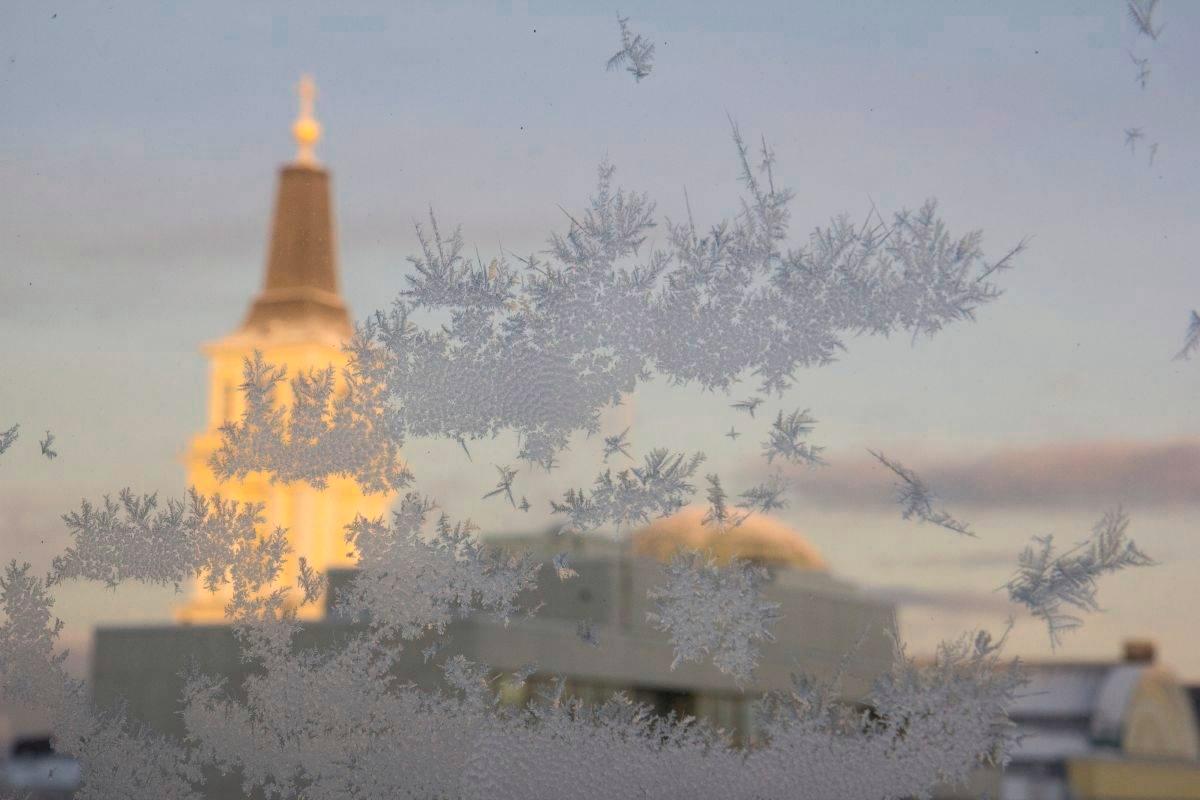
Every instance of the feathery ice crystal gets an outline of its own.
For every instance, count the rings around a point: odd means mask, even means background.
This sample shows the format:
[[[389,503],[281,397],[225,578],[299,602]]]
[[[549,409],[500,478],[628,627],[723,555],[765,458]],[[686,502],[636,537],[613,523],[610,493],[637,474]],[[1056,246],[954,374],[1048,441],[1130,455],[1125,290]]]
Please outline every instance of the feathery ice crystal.
[[[691,551],[676,556],[666,568],[668,579],[666,585],[650,591],[650,598],[656,602],[656,611],[647,613],[648,620],[658,629],[668,632],[676,653],[672,668],[685,661],[695,661],[710,656],[714,665],[722,672],[731,675],[739,685],[749,680],[758,662],[757,643],[762,640],[774,641],[771,629],[777,620],[779,605],[763,600],[761,588],[768,576],[764,567],[736,559],[722,566],[703,554]]]
[[[881,453],[869,449],[869,453],[901,479],[896,486],[896,498],[903,508],[902,517],[906,519],[914,518],[940,526],[960,534],[976,537],[967,524],[959,521],[943,510],[933,508],[934,494],[915,472],[896,461],[889,459]]]
[[[1052,645],[1057,647],[1063,633],[1079,627],[1083,620],[1065,611],[1065,607],[1073,607],[1085,611],[1099,611],[1096,600],[1097,580],[1100,576],[1129,567],[1149,566],[1155,563],[1126,536],[1130,518],[1119,508],[1105,514],[1094,526],[1092,536],[1071,550],[1056,556],[1052,535],[1036,536],[1020,555],[1017,573],[1005,586],[1011,599],[1028,607],[1034,615],[1046,621]]]

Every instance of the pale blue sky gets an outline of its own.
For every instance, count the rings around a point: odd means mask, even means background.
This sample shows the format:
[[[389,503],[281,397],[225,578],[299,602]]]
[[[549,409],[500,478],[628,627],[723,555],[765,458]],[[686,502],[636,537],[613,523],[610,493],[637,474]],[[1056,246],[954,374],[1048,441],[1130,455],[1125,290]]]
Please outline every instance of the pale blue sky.
[[[295,82],[302,71],[315,74],[325,132],[318,152],[334,173],[344,291],[357,317],[389,303],[415,244],[411,223],[433,205],[444,224],[459,223],[484,255],[535,250],[590,193],[596,163],[607,153],[626,187],[649,191],[664,215],[682,216],[684,186],[701,223],[734,212],[738,187],[726,113],[776,148],[780,177],[795,189],[793,243],[837,212],[865,215],[871,198],[886,213],[936,196],[954,229],[983,228],[988,252],[998,255],[1026,234],[1034,238],[1018,270],[1004,276],[1005,298],[934,341],[855,341],[841,364],[804,374],[782,406],[812,407],[831,458],[852,469],[870,445],[921,469],[1028,446],[1200,447],[1194,408],[1200,365],[1170,361],[1200,291],[1193,251],[1200,168],[1199,48],[1200,6],[1162,3],[1166,29],[1157,43],[1137,38],[1115,1],[1071,3],[755,3],[621,3],[619,9],[658,46],[655,72],[641,83],[602,67],[618,43],[614,6],[586,4],[338,4],[144,3],[6,7],[0,11],[0,336],[4,344],[0,426],[21,422],[24,439],[0,461],[0,554],[42,560],[63,543],[59,513],[124,486],[176,496],[184,489],[177,453],[201,423],[205,367],[196,347],[233,329],[259,283],[277,165],[290,157]],[[1003,611],[985,591],[977,612],[959,594],[1002,583],[1007,563],[1030,534],[1052,530],[1074,541],[1112,501],[1130,504],[1136,533],[1165,565],[1106,583],[1100,596],[1110,611],[1069,640],[1065,655],[1109,655],[1124,635],[1155,635],[1173,665],[1200,679],[1200,648],[1187,633],[1200,592],[1189,579],[1200,565],[1194,477],[1166,499],[1145,489],[1167,478],[1132,455],[1130,486],[1049,504],[1006,490],[959,507],[987,540],[970,546],[903,521],[885,502],[871,508],[797,500],[788,513],[842,573],[873,586],[936,589],[952,600],[906,611],[907,634],[922,645],[975,621],[995,622]],[[713,435],[735,421],[724,398],[653,386],[638,397],[636,443],[705,449],[712,467],[730,475],[753,473],[757,450]],[[439,442],[408,451],[428,490],[499,530],[534,523],[473,500],[492,480],[489,453],[465,467]],[[79,592],[63,600],[63,614],[81,630],[93,616],[153,612]],[[541,500],[594,472],[594,454],[581,444],[571,471],[526,485]],[[1155,166],[1123,147],[1123,130],[1135,125],[1161,145]],[[56,432],[62,457],[49,463],[28,448],[47,426]],[[1021,623],[1014,644],[1032,656],[1046,649],[1034,626]],[[1139,90],[1128,48],[1152,59],[1151,84]]]

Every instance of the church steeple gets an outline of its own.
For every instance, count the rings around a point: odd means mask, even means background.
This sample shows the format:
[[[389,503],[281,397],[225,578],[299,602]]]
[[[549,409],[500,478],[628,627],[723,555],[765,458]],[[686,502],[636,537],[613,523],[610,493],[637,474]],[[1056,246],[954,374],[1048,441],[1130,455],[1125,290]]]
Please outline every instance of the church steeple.
[[[282,167],[263,288],[254,301],[240,329],[203,346],[210,363],[206,425],[191,441],[184,457],[188,483],[204,496],[219,494],[223,499],[262,505],[262,533],[284,528],[292,552],[273,586],[294,588],[287,602],[295,603],[300,556],[317,572],[353,566],[354,558],[343,531],[359,516],[374,519],[385,516],[393,494],[365,494],[351,476],[333,477],[322,490],[301,481],[272,483],[263,473],[252,473],[239,479],[217,480],[210,459],[224,445],[223,425],[243,418],[246,396],[237,388],[244,383],[244,363],[258,352],[271,365],[286,367],[288,376],[334,368],[334,393],[346,392],[345,368],[350,358],[343,345],[353,332],[346,307],[339,293],[334,229],[328,172],[316,161],[314,149],[321,132],[312,112],[314,92],[310,79],[301,82],[301,113],[292,128],[298,147],[296,160]],[[194,623],[222,622],[233,593],[228,583],[214,591],[196,579],[186,600],[175,610],[179,619]],[[285,382],[276,386],[275,401],[284,409],[293,403],[290,385]],[[324,605],[316,602],[296,609],[301,618],[320,617]]]
[[[245,331],[265,334],[279,327],[319,327],[347,337],[352,329],[348,312],[338,290],[336,247],[328,172],[316,162],[314,148],[320,137],[321,127],[313,115],[314,85],[307,75],[300,83],[300,113],[291,129],[298,145],[295,161],[281,168],[264,286],[248,313],[242,327]]]

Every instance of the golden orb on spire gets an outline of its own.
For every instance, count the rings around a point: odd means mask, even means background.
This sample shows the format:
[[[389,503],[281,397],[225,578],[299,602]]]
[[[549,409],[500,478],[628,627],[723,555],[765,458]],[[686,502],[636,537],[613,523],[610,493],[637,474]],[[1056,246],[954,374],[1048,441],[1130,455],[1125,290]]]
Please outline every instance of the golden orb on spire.
[[[314,148],[321,135],[321,127],[313,114],[313,107],[316,94],[316,87],[310,75],[303,75],[299,85],[299,93],[300,107],[299,114],[292,128],[293,135],[297,143],[296,163],[313,165],[317,163],[314,152]]]

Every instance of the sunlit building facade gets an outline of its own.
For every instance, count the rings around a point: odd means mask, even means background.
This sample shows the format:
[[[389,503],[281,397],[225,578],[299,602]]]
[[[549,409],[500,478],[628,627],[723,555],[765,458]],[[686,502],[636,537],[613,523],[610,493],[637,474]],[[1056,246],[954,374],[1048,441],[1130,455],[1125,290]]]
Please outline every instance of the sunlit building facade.
[[[345,385],[340,373],[347,360],[341,348],[353,332],[350,315],[339,291],[336,238],[329,174],[316,160],[313,151],[321,130],[312,113],[313,85],[306,79],[301,85],[301,113],[292,129],[299,148],[295,160],[281,168],[263,286],[237,331],[202,347],[209,361],[206,427],[190,441],[184,457],[188,483],[204,495],[220,494],[222,498],[263,504],[264,530],[287,529],[292,553],[279,582],[295,586],[298,556],[303,556],[314,569],[322,572],[349,566],[355,560],[343,537],[343,528],[359,514],[373,518],[384,514],[393,499],[388,494],[365,494],[351,478],[331,478],[326,489],[317,489],[305,483],[272,483],[267,475],[255,472],[240,480],[217,481],[209,461],[221,444],[221,426],[242,417],[244,397],[240,389],[245,361],[258,351],[269,364],[286,366],[289,375],[334,367],[337,392]],[[177,620],[187,623],[221,623],[230,589],[214,593],[197,584],[176,611]],[[289,406],[289,386],[277,384],[277,400]],[[308,608],[300,608],[301,616],[312,615]]]

